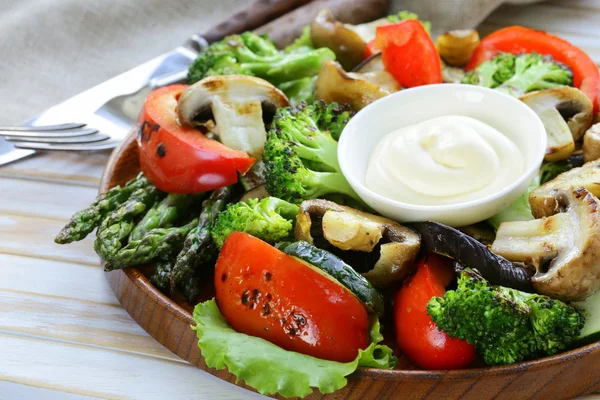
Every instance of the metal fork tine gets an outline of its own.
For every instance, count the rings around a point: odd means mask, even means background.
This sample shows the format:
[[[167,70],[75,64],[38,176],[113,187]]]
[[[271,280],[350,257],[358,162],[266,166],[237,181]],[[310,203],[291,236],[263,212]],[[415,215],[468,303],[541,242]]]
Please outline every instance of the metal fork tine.
[[[101,134],[91,135],[71,137],[48,137],[40,138],[18,137],[6,137],[7,142],[26,142],[30,143],[34,142],[39,143],[69,144],[89,143],[98,142],[110,139],[110,136]]]
[[[19,138],[27,137],[30,138],[47,138],[51,137],[55,138],[66,137],[77,137],[81,136],[92,135],[99,132],[97,129],[87,128],[89,129],[72,129],[64,131],[4,131],[0,130],[0,136]]]
[[[30,143],[24,142],[14,142],[13,145],[18,148],[23,149],[27,149],[47,151],[95,151],[112,149],[119,145],[119,141],[102,141],[104,142],[85,144],[53,144],[34,142]]]
[[[0,131],[25,132],[38,132],[57,131],[61,131],[81,128],[85,126],[85,123],[67,123],[63,124],[52,125],[38,126],[0,126]]]

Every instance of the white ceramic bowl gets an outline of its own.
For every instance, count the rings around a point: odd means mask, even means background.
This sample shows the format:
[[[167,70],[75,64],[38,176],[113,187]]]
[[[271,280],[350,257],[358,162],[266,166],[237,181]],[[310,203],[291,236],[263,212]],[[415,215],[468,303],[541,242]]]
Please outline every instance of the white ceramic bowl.
[[[370,206],[383,215],[400,222],[432,220],[453,226],[463,226],[487,219],[502,210],[524,193],[541,165],[546,150],[546,134],[541,120],[529,107],[517,99],[494,90],[471,85],[453,84],[439,84],[406,89],[376,101],[358,112],[345,127],[339,141],[338,156],[341,170],[358,195]],[[490,125],[504,134],[515,143],[524,158],[525,172],[514,182],[500,191],[480,199],[452,205],[417,205],[400,202],[377,194],[365,186],[365,177],[369,159],[377,143],[387,134],[398,128],[443,115],[460,115],[474,118]]]

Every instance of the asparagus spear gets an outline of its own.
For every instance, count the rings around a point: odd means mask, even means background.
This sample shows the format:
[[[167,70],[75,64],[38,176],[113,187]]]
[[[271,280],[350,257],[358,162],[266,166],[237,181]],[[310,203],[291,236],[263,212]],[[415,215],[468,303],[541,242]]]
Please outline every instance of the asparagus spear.
[[[200,275],[196,273],[191,277],[185,281],[180,284],[180,288],[181,292],[189,303],[192,303],[195,298],[201,293],[204,281],[205,281],[205,277]]]
[[[198,219],[195,219],[185,225],[180,227],[162,228],[156,228],[147,233],[142,239],[129,242],[126,246],[121,249],[112,257],[108,261],[105,267],[106,271],[147,263],[156,258],[168,258],[169,254],[176,253],[175,249],[179,250],[182,246],[187,234],[198,225]]]
[[[152,284],[161,290],[163,293],[168,294],[170,286],[170,276],[174,263],[174,259],[160,259],[155,261],[155,268],[153,273],[149,278]]]
[[[219,212],[222,211],[233,196],[233,188],[229,186],[215,190],[208,199],[204,201],[199,220],[198,226],[189,233],[186,238],[183,249],[178,256],[174,267],[171,273],[170,282],[172,292],[178,284],[191,277],[194,271],[200,264],[213,260],[216,254],[217,250],[212,241],[210,231]]]
[[[155,228],[171,228],[180,218],[186,214],[190,206],[204,196],[204,194],[195,195],[185,194],[168,194],[166,198],[159,202],[145,214],[144,218],[138,223],[132,231],[129,237],[129,241],[134,241],[142,239],[148,232]]]
[[[123,187],[117,186],[104,193],[99,195],[90,206],[74,214],[69,222],[58,234],[55,238],[55,242],[59,244],[65,244],[84,239],[90,233],[96,228],[107,215],[128,199],[135,190],[146,187],[150,184],[141,172],[137,177],[131,180]]]
[[[135,225],[134,219],[144,214],[148,208],[162,193],[151,184],[146,187],[140,188],[134,191],[129,199],[121,205],[103,220],[98,230],[97,237],[94,246],[96,252],[103,260],[110,261],[114,256],[122,247],[125,240],[129,235]]]

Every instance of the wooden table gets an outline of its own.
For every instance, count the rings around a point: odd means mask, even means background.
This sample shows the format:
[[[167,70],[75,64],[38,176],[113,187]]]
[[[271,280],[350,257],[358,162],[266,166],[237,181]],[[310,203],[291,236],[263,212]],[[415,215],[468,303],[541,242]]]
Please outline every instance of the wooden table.
[[[258,399],[263,397],[219,380],[183,362],[148,336],[120,306],[107,284],[101,265],[92,248],[93,237],[68,246],[56,246],[52,239],[74,211],[84,207],[95,197],[98,183],[108,155],[47,154],[26,160],[0,169],[0,399],[162,398],[167,399]],[[520,24],[557,33],[583,48],[600,64],[600,0],[564,0],[523,7],[505,6],[498,10],[482,24],[481,31],[485,33],[509,24]]]

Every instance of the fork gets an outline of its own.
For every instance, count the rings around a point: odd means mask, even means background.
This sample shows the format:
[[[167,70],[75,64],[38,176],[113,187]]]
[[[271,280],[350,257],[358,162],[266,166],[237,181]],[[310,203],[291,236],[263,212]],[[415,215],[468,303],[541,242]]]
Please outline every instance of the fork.
[[[0,135],[17,148],[23,149],[42,150],[75,151],[87,151],[111,149],[115,147],[118,143],[117,141],[109,141],[110,136],[100,133],[97,129],[87,128],[85,123],[66,123],[65,124],[38,126],[0,126]]]

